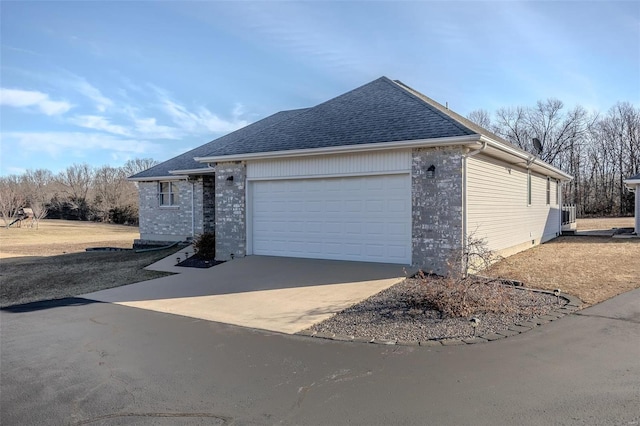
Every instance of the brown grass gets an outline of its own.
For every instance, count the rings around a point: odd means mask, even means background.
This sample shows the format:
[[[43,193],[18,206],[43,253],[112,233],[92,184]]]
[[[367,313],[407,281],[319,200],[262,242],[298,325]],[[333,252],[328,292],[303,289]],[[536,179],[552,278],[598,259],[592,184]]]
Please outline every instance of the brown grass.
[[[589,305],[600,302],[627,291],[640,287],[640,239],[619,239],[600,237],[567,236],[559,238],[504,259],[491,267],[487,274],[493,277],[509,278],[521,281],[529,287],[551,290],[558,288],[567,293],[575,295]]]
[[[0,307],[47,299],[75,296],[104,289],[165,276],[170,274],[144,270],[144,267],[173,253],[176,249],[139,253],[131,251],[113,252],[85,252],[85,248],[106,246],[128,248],[132,247],[133,239],[138,238],[138,228],[85,222],[53,220],[42,221],[39,229],[21,228],[0,229]]]
[[[42,220],[38,229],[25,227],[19,228],[0,228],[0,258],[27,256],[48,256],[85,251],[89,247],[101,247],[105,246],[127,248],[132,248],[133,240],[139,237],[139,229],[136,227],[75,221],[57,220]]]
[[[634,228],[634,217],[615,217],[613,218],[597,218],[577,219],[576,222],[577,228],[580,232],[580,230],[609,230],[615,228]]]

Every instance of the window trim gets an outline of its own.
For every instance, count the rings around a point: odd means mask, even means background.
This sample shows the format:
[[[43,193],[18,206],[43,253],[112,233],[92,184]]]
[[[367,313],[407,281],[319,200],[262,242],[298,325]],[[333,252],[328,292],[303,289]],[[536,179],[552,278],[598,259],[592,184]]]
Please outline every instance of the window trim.
[[[532,180],[531,173],[530,169],[527,169],[527,206],[531,206],[532,204]]]
[[[175,181],[159,181],[157,189],[158,191],[158,203],[159,207],[164,208],[174,208],[178,207],[177,202],[178,188]],[[168,192],[162,192],[162,184],[168,184]],[[167,197],[168,195],[169,203],[164,203],[166,195]]]
[[[546,188],[546,205],[550,205],[551,203],[551,178],[549,177],[547,177]]]

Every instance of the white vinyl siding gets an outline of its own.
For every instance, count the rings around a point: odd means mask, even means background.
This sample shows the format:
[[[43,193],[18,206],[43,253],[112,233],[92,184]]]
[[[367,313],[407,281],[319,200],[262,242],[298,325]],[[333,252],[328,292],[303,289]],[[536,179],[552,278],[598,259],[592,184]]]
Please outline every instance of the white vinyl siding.
[[[411,217],[410,174],[373,176],[255,181],[250,184],[251,225],[250,229],[251,254],[406,264],[411,264]]]
[[[411,171],[411,150],[396,150],[389,151],[352,154],[330,155],[295,158],[254,161],[247,164],[247,176],[249,180],[301,177],[318,177],[385,174]]]
[[[524,249],[532,245],[532,241],[543,242],[555,237],[560,231],[560,212],[558,204],[550,205],[546,203],[547,193],[547,177],[504,163],[480,155],[467,159],[467,232],[486,239],[490,250],[499,251],[516,248]],[[552,199],[556,199],[557,185],[552,185],[550,189]],[[528,193],[529,180],[531,189],[530,198]]]

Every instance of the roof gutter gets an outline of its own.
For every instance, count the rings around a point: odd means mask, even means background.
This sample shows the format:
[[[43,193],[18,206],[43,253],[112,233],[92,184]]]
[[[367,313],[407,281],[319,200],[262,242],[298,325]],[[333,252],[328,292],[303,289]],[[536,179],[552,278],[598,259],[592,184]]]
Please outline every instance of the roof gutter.
[[[209,166],[205,168],[192,169],[174,170],[169,170],[170,175],[197,175],[210,174],[215,173],[215,168]]]
[[[635,187],[640,187],[640,179],[626,179],[628,180],[624,180],[625,185],[629,190],[633,192],[634,191],[638,188]]]
[[[393,149],[414,148],[437,146],[447,146],[479,144],[481,137],[478,133],[472,135],[440,138],[385,142],[320,148],[277,151],[242,154],[219,156],[195,157],[194,160],[203,163],[208,163],[227,162],[249,160],[259,160],[277,158],[286,158],[308,156],[338,154],[354,153],[366,151],[377,151]]]
[[[165,176],[142,177],[134,178],[136,177],[130,177],[126,179],[129,181],[135,182],[154,181],[180,180],[187,179],[188,179],[188,175],[169,175]]]
[[[569,181],[573,179],[572,176],[549,164],[531,155],[531,154],[523,150],[505,145],[483,135],[479,138],[481,142],[486,142],[491,147],[521,159],[525,161],[528,168],[533,165],[544,169],[560,177],[562,181]]]

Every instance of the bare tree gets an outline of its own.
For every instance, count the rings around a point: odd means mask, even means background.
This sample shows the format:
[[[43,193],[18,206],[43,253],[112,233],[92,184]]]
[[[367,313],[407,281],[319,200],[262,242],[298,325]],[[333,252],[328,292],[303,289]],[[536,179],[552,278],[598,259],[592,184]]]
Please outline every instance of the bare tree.
[[[123,168],[116,168],[108,166],[102,166],[95,171],[93,186],[95,194],[95,204],[99,206],[102,212],[106,215],[114,208],[121,206],[124,198],[131,189],[129,183],[126,179],[126,174]]]
[[[495,130],[492,122],[490,113],[486,110],[482,109],[478,109],[473,111],[468,114],[467,118],[471,121],[483,128],[489,130],[493,132]]]
[[[497,134],[518,147],[525,150],[532,152],[533,148],[531,141],[533,136],[528,125],[527,118],[527,110],[523,107],[512,107],[510,108],[501,108],[496,111],[496,118]]]
[[[83,164],[74,164],[68,167],[56,176],[56,181],[63,187],[63,192],[67,194],[72,201],[79,202],[83,202],[87,200],[88,194],[93,184],[94,172],[93,168],[84,162]]]
[[[33,220],[36,225],[37,230],[39,227],[39,222],[47,216],[48,211],[47,204],[50,200],[52,195],[52,190],[51,186],[54,181],[51,171],[44,169],[39,169],[35,170],[28,170],[22,177],[22,185],[27,198],[27,202],[33,213]]]
[[[137,158],[135,159],[129,160],[124,164],[123,169],[127,178],[133,175],[148,169],[160,163],[154,159],[148,158]]]
[[[26,197],[23,190],[20,177],[16,175],[11,175],[4,177],[0,177],[0,213],[2,216],[5,226],[8,228],[18,215],[20,211],[25,205],[26,201]]]

